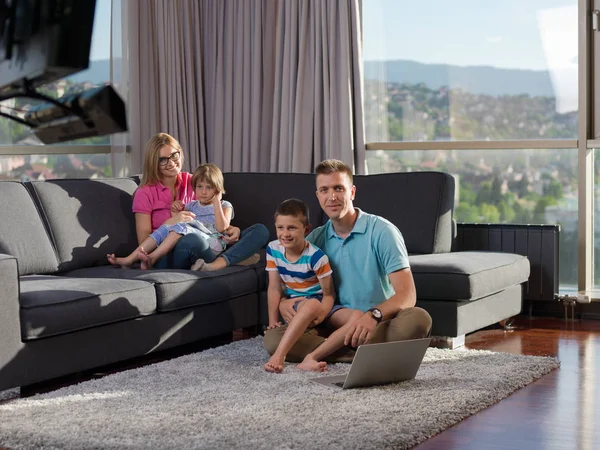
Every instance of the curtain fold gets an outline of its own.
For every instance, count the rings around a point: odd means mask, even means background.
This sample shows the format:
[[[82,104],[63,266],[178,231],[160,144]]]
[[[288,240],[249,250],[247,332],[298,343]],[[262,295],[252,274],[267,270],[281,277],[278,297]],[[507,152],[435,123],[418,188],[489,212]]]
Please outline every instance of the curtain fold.
[[[165,131],[176,137],[184,148],[186,160],[185,169],[190,171],[200,162],[213,162],[226,171],[311,172],[320,160],[332,157],[340,159],[355,168],[355,173],[364,173],[364,142],[360,13],[360,0],[306,0],[295,2],[280,0],[177,0],[149,0],[145,1],[119,0],[127,3],[124,25],[129,32],[129,117],[133,172],[141,170],[144,142],[156,132]]]

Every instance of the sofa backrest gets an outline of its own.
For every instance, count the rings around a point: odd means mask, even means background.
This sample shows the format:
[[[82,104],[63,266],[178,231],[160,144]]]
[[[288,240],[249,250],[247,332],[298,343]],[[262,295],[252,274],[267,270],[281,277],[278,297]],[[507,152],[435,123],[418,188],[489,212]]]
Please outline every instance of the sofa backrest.
[[[313,174],[279,173],[232,173],[224,173],[225,188],[226,192],[224,198],[232,203],[235,215],[231,223],[243,229],[255,223],[263,223],[268,227],[271,239],[276,239],[276,234],[274,226],[274,213],[278,205],[283,201],[289,198],[298,198],[308,204],[311,227],[316,227],[323,224],[323,214],[316,197],[315,179]]]
[[[35,204],[30,194],[21,182],[3,181],[0,184],[0,253],[8,254],[17,258],[19,275],[40,274],[47,274],[55,272],[58,267],[58,259],[47,232],[44,226]]]
[[[56,249],[59,258],[58,271],[64,271],[107,264],[106,253],[114,253],[127,256],[137,245],[134,217],[132,211],[132,194],[138,188],[134,180],[126,178],[114,179],[74,179],[39,181],[29,183],[34,198],[38,203],[40,212],[46,222],[51,239]]]
[[[452,212],[454,204],[455,181],[451,175],[441,172],[407,172],[354,176],[354,183],[357,188],[354,205],[369,213],[382,216],[396,225],[402,232],[409,254],[419,254],[444,253],[451,250],[453,234]]]

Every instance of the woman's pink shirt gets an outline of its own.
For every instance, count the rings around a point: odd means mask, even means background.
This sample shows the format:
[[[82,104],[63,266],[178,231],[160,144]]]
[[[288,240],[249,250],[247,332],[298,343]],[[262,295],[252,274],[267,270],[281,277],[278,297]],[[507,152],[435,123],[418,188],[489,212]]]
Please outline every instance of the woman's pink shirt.
[[[134,213],[141,213],[151,215],[152,230],[154,231],[171,217],[171,207],[173,200],[170,189],[159,182],[158,184],[144,186],[137,189],[134,195],[132,209]],[[192,178],[192,174],[185,172],[181,172],[178,176],[176,187],[177,189],[176,199],[181,201],[185,204],[195,199],[194,189],[191,182]]]

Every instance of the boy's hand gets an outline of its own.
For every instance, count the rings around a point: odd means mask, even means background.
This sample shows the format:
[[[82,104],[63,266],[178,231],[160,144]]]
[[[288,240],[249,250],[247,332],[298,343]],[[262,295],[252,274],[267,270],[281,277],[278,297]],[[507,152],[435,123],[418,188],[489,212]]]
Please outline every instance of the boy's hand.
[[[280,322],[276,322],[275,324],[271,325],[272,324],[268,325],[265,329],[265,333],[263,334],[266,334],[266,332],[272,329],[278,328],[283,326],[284,325]]]
[[[310,326],[314,327],[318,325],[324,321],[327,316],[327,315],[329,312],[329,310],[326,310],[322,308],[317,317],[311,322]]]
[[[295,299],[282,299],[279,304],[279,309],[280,313],[283,318],[287,323],[291,322],[292,318],[295,316],[296,312],[293,307],[296,301]]]

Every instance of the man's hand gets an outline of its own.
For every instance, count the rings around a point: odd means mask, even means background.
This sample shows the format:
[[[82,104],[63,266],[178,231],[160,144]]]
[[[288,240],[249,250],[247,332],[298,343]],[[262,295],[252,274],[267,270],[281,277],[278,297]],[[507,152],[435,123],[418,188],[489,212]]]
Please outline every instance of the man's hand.
[[[292,319],[296,313],[293,307],[297,299],[286,299],[280,301],[279,306],[279,311],[284,320],[289,324]]]
[[[377,321],[372,317],[370,313],[365,313],[355,322],[351,325],[344,338],[344,345],[348,346],[357,347],[366,343],[369,341],[377,325]]]
[[[227,243],[225,244],[230,245],[238,241],[240,237],[241,232],[240,228],[233,226],[231,226],[225,230],[223,240]]]

